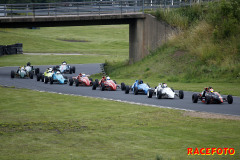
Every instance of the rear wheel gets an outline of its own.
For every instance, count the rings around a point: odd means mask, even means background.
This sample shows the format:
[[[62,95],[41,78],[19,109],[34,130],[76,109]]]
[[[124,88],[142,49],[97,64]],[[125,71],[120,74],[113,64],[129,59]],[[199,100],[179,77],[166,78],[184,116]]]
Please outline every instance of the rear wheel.
[[[30,70],[29,75],[30,79],[33,79],[33,72],[31,71]]]
[[[72,68],[72,72],[75,73],[75,69],[76,70],[74,65]]]
[[[37,74],[37,81],[40,81],[40,74]]]
[[[72,68],[71,67],[69,72],[70,72],[71,75],[73,72]]]
[[[92,90],[96,90],[96,82],[93,82],[92,89]]]
[[[35,75],[38,75],[40,71],[39,67],[38,69],[37,67],[35,70]]]
[[[228,104],[232,104],[233,103],[233,99],[232,95],[228,95],[227,98]]]
[[[130,87],[128,86],[126,86],[125,90],[125,94],[129,94]]]
[[[72,86],[74,81],[73,80],[71,77],[69,80],[69,85]]]
[[[134,89],[134,94],[137,95],[138,93],[138,88],[136,86]]]
[[[14,78],[15,77],[15,73],[12,69],[11,74],[11,78]]]
[[[95,79],[96,87],[100,86],[99,85],[99,83],[98,79]]]
[[[148,98],[152,98],[153,92],[153,90],[149,89],[147,93]]]
[[[184,92],[181,90],[179,90],[179,98],[182,99],[184,98]]]
[[[44,83],[47,84],[49,80],[50,79],[46,76],[42,79],[44,79]]]
[[[122,91],[126,89],[126,87],[125,83],[121,83],[121,89]]]
[[[76,81],[75,84],[76,82],[76,87],[80,86],[79,85],[79,81],[77,79]]]
[[[160,99],[162,98],[162,91],[160,90],[161,91],[157,91],[157,98]]]
[[[53,84],[53,79],[54,78],[50,77],[50,84]]]
[[[198,96],[195,92],[192,96],[192,101],[193,103],[197,103],[198,101]]]

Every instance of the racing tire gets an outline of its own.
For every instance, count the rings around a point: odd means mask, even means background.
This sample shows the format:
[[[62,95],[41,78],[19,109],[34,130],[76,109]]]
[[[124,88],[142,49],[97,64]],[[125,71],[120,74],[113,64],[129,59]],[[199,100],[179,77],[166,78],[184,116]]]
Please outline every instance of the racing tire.
[[[96,82],[93,82],[92,90],[96,90],[97,87]]]
[[[93,82],[93,79],[91,78],[88,79],[92,82]]]
[[[38,69],[37,67],[35,70],[35,75],[38,75],[40,71],[39,67]]]
[[[99,85],[99,83],[98,79],[95,79],[96,87],[100,86]]]
[[[129,86],[126,86],[125,90],[125,94],[129,94],[130,88]]]
[[[211,100],[211,97],[210,96],[206,96],[205,101],[206,104],[210,104]]]
[[[37,74],[37,81],[40,81],[40,74]]]
[[[74,81],[73,80],[71,77],[69,80],[69,86],[72,86]]]
[[[197,103],[198,101],[198,96],[195,92],[192,96],[192,101],[193,103]]]
[[[51,85],[52,83],[53,85],[53,78],[51,76],[49,80]]]
[[[72,72],[75,73],[75,69],[76,70],[74,65],[72,68]]]
[[[79,81],[77,80],[75,83],[77,88],[79,85]]]
[[[105,90],[105,86],[104,83],[101,83],[101,91],[104,91]]]
[[[126,89],[126,87],[125,83],[121,83],[121,89],[122,91]]]
[[[66,76],[62,76],[66,79],[68,79],[68,77]]]
[[[47,84],[49,80],[50,79],[46,76],[42,79],[44,79],[44,83]]]
[[[228,104],[232,104],[233,103],[233,99],[232,95],[228,95],[227,98],[227,100]]]
[[[69,73],[72,74],[73,72],[71,67]]]
[[[134,89],[134,95],[137,95],[138,93],[138,88],[136,86]]]
[[[184,92],[181,90],[179,90],[179,98],[182,99],[184,98]]]
[[[93,82],[92,89],[92,90],[96,90],[96,82]]]
[[[153,90],[149,89],[147,93],[147,97],[150,98],[152,98],[153,92]]]
[[[30,70],[29,75],[30,79],[33,79],[33,72],[31,71]]]
[[[157,97],[158,99],[162,99],[162,91],[160,90],[161,91],[157,91]]]
[[[11,78],[14,78],[15,77],[15,73],[12,69],[11,74]]]

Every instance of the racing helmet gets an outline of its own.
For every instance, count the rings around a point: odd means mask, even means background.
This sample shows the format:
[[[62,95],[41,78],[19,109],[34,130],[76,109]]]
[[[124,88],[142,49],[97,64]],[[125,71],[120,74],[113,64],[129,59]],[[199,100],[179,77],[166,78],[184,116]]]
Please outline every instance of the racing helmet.
[[[110,79],[109,75],[106,79],[109,80],[110,80]]]
[[[139,84],[143,84],[143,80],[139,80]]]
[[[27,66],[31,66],[31,63],[29,62],[28,61]]]
[[[163,88],[166,88],[167,86],[167,84],[165,83],[163,83]]]
[[[60,74],[60,71],[57,71],[56,74]]]
[[[61,63],[64,65],[66,65],[67,64],[65,60],[64,62]]]
[[[51,72],[54,70],[51,68],[49,68],[48,71]]]
[[[213,88],[210,88],[209,90],[210,92],[214,92]]]
[[[21,70],[24,70],[24,67],[21,67]]]
[[[82,73],[82,77],[85,77],[87,75],[83,74]]]

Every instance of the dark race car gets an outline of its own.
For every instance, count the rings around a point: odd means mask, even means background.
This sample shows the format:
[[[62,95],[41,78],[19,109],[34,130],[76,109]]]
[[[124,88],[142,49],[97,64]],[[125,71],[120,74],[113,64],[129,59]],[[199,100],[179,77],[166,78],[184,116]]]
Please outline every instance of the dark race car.
[[[233,99],[232,95],[228,95],[227,97],[222,97],[219,93],[214,91],[212,88],[213,87],[208,87],[210,88],[204,88],[204,91],[203,92],[198,94],[196,93],[195,92],[192,96],[192,102],[194,103],[198,103],[196,102],[201,101],[206,104],[220,104],[226,102],[228,102],[228,104],[232,104],[233,103]]]

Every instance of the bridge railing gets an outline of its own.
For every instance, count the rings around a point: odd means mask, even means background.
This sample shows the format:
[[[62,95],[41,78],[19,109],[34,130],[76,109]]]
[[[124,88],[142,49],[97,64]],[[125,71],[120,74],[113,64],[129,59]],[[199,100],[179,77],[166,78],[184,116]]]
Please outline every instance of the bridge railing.
[[[18,4],[0,4],[0,17],[16,17],[23,16],[27,17],[30,16],[34,17],[39,16],[48,16],[71,15],[87,15],[92,14],[96,15],[111,14],[119,14],[139,12],[144,12],[145,9],[152,9],[168,7],[176,7],[192,5],[194,3],[200,3],[206,1],[211,1],[209,0],[121,0],[99,1],[88,1],[90,0],[82,2],[71,2],[49,3],[40,3]]]

